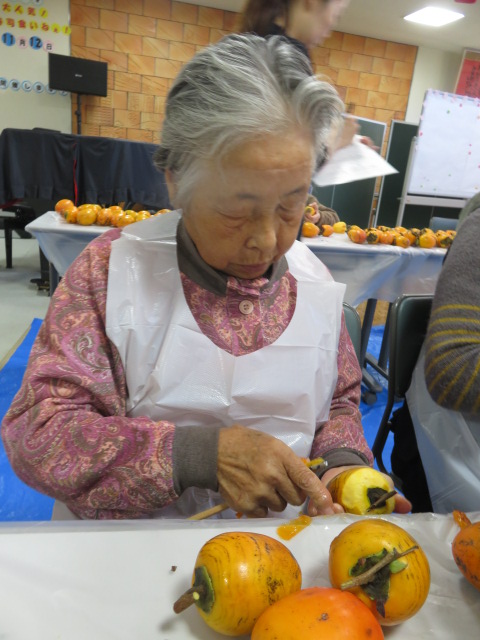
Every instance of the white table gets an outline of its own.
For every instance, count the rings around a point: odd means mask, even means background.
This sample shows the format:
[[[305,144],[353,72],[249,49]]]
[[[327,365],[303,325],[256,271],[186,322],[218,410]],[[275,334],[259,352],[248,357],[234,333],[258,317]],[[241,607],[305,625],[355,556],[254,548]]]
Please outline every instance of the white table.
[[[200,548],[208,539],[226,530],[243,530],[264,533],[276,538],[276,528],[281,521],[271,519],[257,520],[243,519],[227,522],[219,520],[194,523],[185,521],[63,522],[0,525],[0,636],[12,640],[93,639],[98,640],[219,640],[223,637],[206,626],[193,607],[177,617],[172,610],[173,601],[189,587],[195,559]],[[396,627],[386,628],[385,633],[389,640],[450,640],[454,638],[477,639],[480,626],[480,593],[464,579],[456,567],[451,554],[451,543],[458,529],[451,516],[417,515],[387,517],[411,533],[427,554],[431,570],[431,589],[426,603],[416,616]],[[329,586],[327,562],[330,542],[338,533],[358,516],[343,515],[315,519],[314,523],[287,543],[302,568],[303,586]],[[478,514],[471,514],[472,521],[480,518]]]
[[[367,362],[383,376],[387,378],[388,342],[388,319],[387,321],[379,357],[378,359],[367,353],[367,346],[373,321],[377,300],[393,302],[402,294],[433,294],[446,252],[442,248],[424,249],[416,247],[403,248],[381,244],[373,245],[352,243],[346,233],[302,240],[329,269],[336,281],[346,284],[345,301],[355,306],[367,300],[362,329],[360,360],[363,372],[363,381],[369,390],[362,397],[369,404],[376,402],[376,395],[382,391],[382,387],[365,368]]]
[[[333,234],[333,236],[312,238],[302,240],[319,258],[329,269],[336,281],[345,283],[347,287],[345,301],[355,306],[368,299],[382,300],[392,302],[399,296],[406,293],[417,294],[421,293],[433,294],[446,251],[440,248],[426,249],[411,247],[405,249],[389,245],[356,244],[350,241],[346,234]]]
[[[91,240],[112,228],[95,225],[84,226],[75,224],[68,224],[61,215],[53,211],[49,211],[27,225],[25,229],[35,236],[44,254],[60,276],[63,276],[70,265]]]
[[[433,293],[446,251],[442,249],[401,248],[384,245],[356,245],[349,240],[346,234],[335,234],[329,238],[321,237],[302,240],[327,266],[336,280],[347,285],[345,301],[354,306],[367,299],[385,300],[392,303],[401,293]],[[44,254],[53,265],[60,276],[63,276],[67,268],[91,240],[111,228],[96,225],[86,226],[68,224],[58,213],[50,211],[39,217],[25,228],[36,237]]]

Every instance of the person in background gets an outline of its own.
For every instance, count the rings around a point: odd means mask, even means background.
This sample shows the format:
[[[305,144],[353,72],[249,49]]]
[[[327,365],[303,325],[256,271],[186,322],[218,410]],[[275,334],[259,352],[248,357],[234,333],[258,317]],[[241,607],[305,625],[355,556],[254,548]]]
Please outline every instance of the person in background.
[[[314,48],[321,45],[329,36],[348,5],[350,0],[248,0],[241,16],[240,31],[246,33],[251,32],[263,37],[269,37],[273,35],[280,35],[284,37],[310,60],[310,51]],[[327,143],[326,159],[337,150],[351,143],[359,128],[357,120],[350,116],[344,116],[343,125]],[[361,141],[373,148],[374,144],[369,137],[362,137]]]
[[[325,140],[341,117],[343,105],[332,86],[313,77],[306,57],[280,38],[235,35],[204,49],[186,64],[170,88],[156,164],[165,174],[171,201],[177,210],[104,234],[90,243],[67,271],[56,290],[31,354],[23,384],[2,424],[2,437],[12,466],[22,481],[66,504],[78,518],[186,517],[223,502],[232,508],[222,513],[229,518],[237,512],[260,517],[271,511],[294,515],[307,499],[310,516],[343,511],[333,501],[325,485],[346,467],[372,465],[372,455],[364,437],[359,409],[361,373],[342,313],[343,285],[334,282],[325,266],[295,237],[305,209],[311,177],[322,156]],[[301,460],[321,456],[329,463],[321,480]],[[411,505],[398,495],[396,510],[408,511]]]
[[[480,509],[480,289],[478,281],[480,270],[480,197],[474,196],[460,213],[461,222],[456,237],[447,254],[436,286],[426,338],[406,396],[406,404],[414,429],[413,439],[408,447],[411,456],[419,456],[427,484],[432,507],[435,512],[447,513],[454,510],[473,511]],[[399,424],[398,437],[406,441],[405,422]],[[396,457],[392,453],[392,466]]]

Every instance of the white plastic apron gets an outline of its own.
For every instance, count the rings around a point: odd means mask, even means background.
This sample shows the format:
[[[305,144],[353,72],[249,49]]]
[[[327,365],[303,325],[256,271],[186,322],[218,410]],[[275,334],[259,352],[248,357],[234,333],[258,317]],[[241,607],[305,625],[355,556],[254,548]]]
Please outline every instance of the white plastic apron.
[[[416,435],[419,451],[425,471],[429,491],[434,511],[440,513],[449,513],[456,509],[464,511],[475,511],[480,509],[480,421],[468,420],[461,413],[442,408],[433,401],[426,386],[424,370],[425,357],[423,347],[412,378],[411,385],[406,395]]]
[[[295,243],[287,255],[290,270],[298,282],[296,310],[290,324],[276,342],[253,353],[236,357],[217,347],[200,330],[185,300],[176,255],[176,229],[180,215],[173,212],[130,227],[113,243],[110,260],[106,315],[106,332],[119,351],[124,366],[128,391],[127,413],[131,416],[148,416],[155,420],[169,420],[177,426],[231,425],[237,423],[266,432],[284,441],[300,456],[309,456],[317,423],[327,420],[337,378],[337,353],[341,320],[342,302],[345,286],[334,282],[324,265],[302,243]],[[161,509],[159,516],[178,517],[192,514],[222,501],[219,493],[192,488],[184,492],[173,508]],[[226,511],[224,517],[232,517],[234,512]]]

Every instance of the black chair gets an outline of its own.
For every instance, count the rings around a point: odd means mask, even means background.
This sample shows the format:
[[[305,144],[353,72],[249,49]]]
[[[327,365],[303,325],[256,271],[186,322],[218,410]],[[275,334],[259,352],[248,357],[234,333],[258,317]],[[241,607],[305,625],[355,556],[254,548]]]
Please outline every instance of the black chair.
[[[441,230],[456,230],[458,222],[458,218],[448,218],[433,216],[430,220],[429,224],[429,228],[430,228],[435,232]]]
[[[387,473],[382,456],[383,452],[391,427],[390,419],[393,406],[396,401],[403,399],[410,385],[412,375],[426,334],[431,308],[433,295],[412,295],[406,294],[399,297],[392,305],[390,311],[389,349],[388,386],[387,401],[372,449],[373,454],[380,470]],[[391,474],[396,486],[401,489],[401,480]]]
[[[4,211],[14,213],[14,216],[0,216],[3,223],[5,238],[6,268],[10,270],[13,266],[12,255],[12,232],[15,231],[23,237],[32,237],[25,230],[25,226],[34,220],[36,216],[35,210],[31,206],[19,203],[7,206],[2,209]]]
[[[348,332],[356,353],[357,357],[360,363],[361,341],[361,319],[356,309],[349,304],[344,302],[343,304],[343,308],[346,326]]]

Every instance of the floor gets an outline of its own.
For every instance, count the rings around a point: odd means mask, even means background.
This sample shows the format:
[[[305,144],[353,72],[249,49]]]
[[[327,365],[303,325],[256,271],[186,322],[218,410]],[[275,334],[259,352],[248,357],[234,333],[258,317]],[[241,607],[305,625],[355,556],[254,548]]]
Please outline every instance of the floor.
[[[18,238],[14,232],[12,257],[13,269],[6,269],[6,264],[4,232],[0,230],[0,367],[8,359],[15,347],[22,340],[34,317],[44,319],[50,300],[48,292],[39,290],[30,280],[40,277],[40,263],[38,242],[34,239],[26,239]]]

